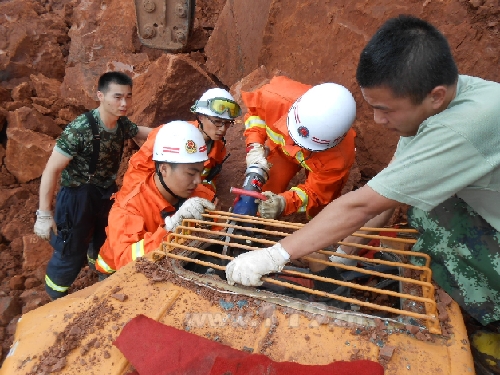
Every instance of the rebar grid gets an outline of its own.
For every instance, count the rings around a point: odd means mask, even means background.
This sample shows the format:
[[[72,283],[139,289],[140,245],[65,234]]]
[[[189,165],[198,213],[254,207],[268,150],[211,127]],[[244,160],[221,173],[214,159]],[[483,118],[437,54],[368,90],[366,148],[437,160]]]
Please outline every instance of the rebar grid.
[[[420,313],[360,300],[273,279],[269,277],[262,277],[263,281],[316,296],[325,297],[356,305],[422,320],[431,333],[440,334],[441,330],[437,316],[434,287],[431,283],[430,257],[422,253],[380,246],[372,246],[353,243],[337,242],[355,248],[395,254],[404,257],[416,257],[424,260],[426,266],[418,266],[395,260],[371,259],[359,256],[339,254],[334,251],[323,249],[314,254],[323,254],[325,259],[318,259],[311,256],[304,256],[301,260],[347,271],[354,271],[364,274],[398,281],[400,285],[409,285],[421,291],[421,296],[381,289],[294,270],[283,270],[281,274],[288,276],[330,283],[335,287],[344,286],[357,290],[395,297],[405,301],[422,304],[425,308],[425,313]],[[203,215],[203,220],[185,219],[175,232],[170,233],[163,245],[163,249],[168,257],[185,262],[189,262],[219,270],[226,271],[224,266],[180,254],[176,250],[201,254],[228,261],[234,257],[202,249],[208,245],[216,244],[230,248],[252,251],[271,246],[282,238],[305,225],[236,214],[222,211],[213,211]],[[415,229],[374,228],[360,228],[360,231],[381,233],[386,232],[397,232],[397,237],[393,237],[355,232],[353,236],[390,242],[400,247],[411,245],[416,242],[414,239],[398,237],[417,234]],[[398,267],[400,276],[333,262],[328,259],[331,254],[371,265],[384,265]],[[402,276],[405,273],[420,273],[420,280]],[[231,230],[244,230],[249,235],[233,234]],[[263,236],[268,238],[261,238],[257,236]]]

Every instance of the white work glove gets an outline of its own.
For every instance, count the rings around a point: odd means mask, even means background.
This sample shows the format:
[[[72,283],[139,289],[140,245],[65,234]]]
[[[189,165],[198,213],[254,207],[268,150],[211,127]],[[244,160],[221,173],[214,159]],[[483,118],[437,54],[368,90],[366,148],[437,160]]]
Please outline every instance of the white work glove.
[[[265,200],[259,200],[258,209],[259,214],[263,218],[270,219],[274,219],[282,213],[286,206],[286,202],[283,196],[274,193],[270,191],[264,191],[262,194],[266,196],[269,199]]]
[[[266,153],[265,149],[263,145],[258,143],[253,143],[248,146],[251,149],[247,152],[246,159],[246,163],[247,167],[251,165],[258,165],[264,169],[268,172],[270,168],[270,166],[266,158]]]
[[[170,232],[174,231],[176,227],[180,225],[184,219],[195,219],[202,220],[202,215],[205,211],[205,209],[210,210],[215,210],[215,204],[211,202],[206,199],[198,197],[194,197],[189,199],[185,201],[176,213],[171,216],[167,216],[165,219],[165,227],[166,231]]]
[[[52,211],[45,211],[37,210],[36,213],[37,219],[34,226],[34,233],[41,238],[47,240],[50,238],[50,230],[53,229],[54,233],[57,234],[57,228],[55,222],[53,218]]]
[[[357,261],[353,259],[348,259],[340,257],[333,255],[332,254],[329,258],[330,261],[333,262],[340,263],[344,265],[351,266],[355,266],[357,263]],[[336,251],[336,253],[338,253],[346,255],[346,253],[342,250],[340,246],[339,246]]]
[[[262,285],[262,276],[272,272],[280,272],[288,261],[290,256],[279,242],[274,245],[274,246],[260,250],[249,251],[240,255],[231,261],[226,267],[226,277],[229,285],[240,284],[247,286],[257,286]]]

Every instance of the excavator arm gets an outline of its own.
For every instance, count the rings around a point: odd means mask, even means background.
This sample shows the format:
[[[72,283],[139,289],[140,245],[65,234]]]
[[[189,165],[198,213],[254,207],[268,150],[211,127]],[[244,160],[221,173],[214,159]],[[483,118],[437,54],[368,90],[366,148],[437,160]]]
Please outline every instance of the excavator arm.
[[[162,49],[168,52],[180,52],[186,46],[194,18],[195,0],[134,0],[136,14],[138,35],[141,43],[149,47],[154,48]]]

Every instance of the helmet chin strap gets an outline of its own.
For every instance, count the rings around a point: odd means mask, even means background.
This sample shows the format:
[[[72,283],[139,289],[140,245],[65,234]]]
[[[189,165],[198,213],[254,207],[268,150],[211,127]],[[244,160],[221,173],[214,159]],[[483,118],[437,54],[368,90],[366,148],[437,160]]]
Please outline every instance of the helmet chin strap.
[[[207,153],[211,153],[210,152],[213,146],[214,141],[211,138],[204,130],[202,121],[200,120],[198,116],[196,116],[197,121],[199,125],[199,129],[201,130],[203,134],[205,134],[208,139],[208,141],[206,141],[207,147]]]
[[[163,177],[159,169],[160,163],[156,162],[156,172],[159,178],[159,180],[164,189],[176,199],[179,201],[185,200],[183,199],[185,198],[180,197],[174,193],[172,191],[166,184],[164,181]]]

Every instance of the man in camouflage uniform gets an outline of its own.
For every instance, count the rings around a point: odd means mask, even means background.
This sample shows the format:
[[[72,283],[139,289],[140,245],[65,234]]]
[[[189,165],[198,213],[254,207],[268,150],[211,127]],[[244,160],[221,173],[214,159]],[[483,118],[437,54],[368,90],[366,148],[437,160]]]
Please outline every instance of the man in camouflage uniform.
[[[333,201],[305,227],[284,239],[272,247],[242,254],[226,266],[227,282],[248,285],[260,285],[262,275],[281,270],[289,259],[295,259],[340,241],[364,225],[368,227],[381,226],[396,207],[403,203],[412,206],[409,212],[409,223],[421,232],[414,249],[431,255],[433,278],[469,314],[484,325],[500,320],[500,108],[500,84],[475,77],[460,75],[445,37],[432,25],[415,17],[401,16],[389,20],[379,29],[361,53],[356,76],[365,100],[374,109],[374,121],[401,136],[392,162],[364,186]],[[500,334],[483,340],[500,346]],[[500,369],[495,363],[500,357],[499,352],[489,363]],[[485,351],[481,345],[472,345],[480,351]]]
[[[122,72],[107,72],[99,78],[97,96],[100,102],[100,107],[78,117],[68,125],[58,139],[42,175],[40,187],[39,208],[36,213],[37,219],[33,231],[43,239],[49,239],[54,251],[47,267],[45,279],[47,292],[52,299],[65,296],[85,262],[86,255],[90,265],[94,264],[99,250],[105,239],[105,230],[108,214],[112,204],[110,197],[117,189],[115,181],[125,140],[133,138],[146,139],[150,129],[136,125],[125,116],[132,99],[132,79]],[[61,187],[57,195],[55,216],[52,215],[52,201],[59,175]],[[95,130],[93,131],[90,119],[94,124]]]

